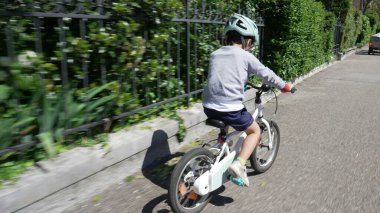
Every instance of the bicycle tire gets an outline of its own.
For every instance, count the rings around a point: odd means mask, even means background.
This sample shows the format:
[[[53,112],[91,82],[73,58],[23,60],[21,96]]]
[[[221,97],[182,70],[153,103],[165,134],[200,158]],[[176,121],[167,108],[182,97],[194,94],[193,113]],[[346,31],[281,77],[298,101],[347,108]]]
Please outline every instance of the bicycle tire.
[[[273,164],[277,156],[279,150],[280,142],[280,131],[278,126],[276,122],[272,121],[270,123],[272,132],[273,140],[273,145],[272,152],[266,161],[261,158],[260,157],[260,153],[261,149],[268,149],[269,152],[269,145],[268,147],[269,141],[269,136],[264,134],[269,134],[268,130],[265,127],[262,131],[262,136],[261,134],[262,141],[257,146],[250,157],[250,161],[253,168],[257,173],[263,173],[267,171]]]
[[[215,158],[214,154],[210,150],[203,148],[197,148],[192,150],[185,154],[177,164],[174,169],[171,175],[168,192],[169,196],[169,203],[173,211],[179,213],[194,213],[202,211],[206,206],[212,197],[212,193],[203,196],[197,195],[193,192],[190,191],[186,194],[182,192],[184,187],[186,187],[186,192],[190,188],[196,179],[198,177],[205,172],[210,169],[213,162],[214,162]],[[205,169],[200,172],[192,180],[188,182],[184,179],[187,175],[183,175],[190,163],[197,158],[203,158],[208,165],[205,165]],[[181,202],[181,198],[183,199],[186,195],[188,200],[189,207],[182,204]],[[192,192],[192,197],[189,196]]]

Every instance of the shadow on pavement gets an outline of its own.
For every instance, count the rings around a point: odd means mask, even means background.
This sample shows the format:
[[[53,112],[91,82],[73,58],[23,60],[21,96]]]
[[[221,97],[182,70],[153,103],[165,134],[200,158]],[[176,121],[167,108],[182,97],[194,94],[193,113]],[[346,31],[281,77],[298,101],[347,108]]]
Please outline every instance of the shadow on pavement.
[[[160,196],[156,198],[155,198],[145,205],[142,210],[142,213],[152,213],[155,207],[162,202],[167,200],[167,194],[164,194]],[[162,213],[164,213],[171,212],[167,209],[162,209],[155,212]]]
[[[374,53],[369,55],[368,52],[368,50],[361,50],[359,51],[358,51],[354,54],[358,55],[362,55],[375,56],[380,56],[380,52],[374,52]]]
[[[162,130],[156,130],[153,134],[151,144],[146,153],[143,163],[142,168],[142,172],[143,176],[151,181],[151,182],[164,189],[168,189],[168,180],[171,172],[174,167],[175,166],[167,164],[168,161],[174,157],[182,155],[182,153],[178,153],[171,155],[169,146],[168,141],[168,136],[166,132]]]
[[[142,175],[156,185],[168,191],[170,179],[170,175],[176,164],[176,160],[174,159],[185,154],[182,152],[178,152],[174,154],[171,154],[168,142],[168,136],[166,132],[162,130],[156,130],[153,134],[151,145],[147,151],[143,163]],[[150,201],[143,207],[142,212],[153,212],[153,211],[162,213],[171,212],[167,209],[161,209],[157,211],[155,208],[159,205],[163,203],[168,203],[168,194],[163,194]],[[219,195],[225,191],[226,187],[223,185],[213,193],[213,197],[210,201],[210,203],[216,206],[224,206],[227,204],[235,202],[233,198]],[[258,175],[254,172],[250,172],[247,176]]]
[[[160,196],[155,198],[149,202],[143,207],[142,212],[143,213],[149,213],[153,212],[164,213],[172,212],[171,211],[165,208],[164,209],[156,210],[155,211],[155,207],[163,202],[168,203],[167,196],[169,195],[165,194],[163,194]],[[215,191],[213,196],[211,200],[210,201],[211,204],[217,206],[225,206],[225,205],[233,202],[235,200],[231,198],[219,194],[226,190],[225,186],[223,186],[218,189],[218,190]]]
[[[262,174],[255,171],[250,171],[252,172],[247,172],[247,176],[249,177],[258,175]],[[252,168],[251,167],[251,169],[252,169]]]
[[[232,198],[220,195],[220,194],[226,190],[225,186],[224,185],[218,189],[214,192],[214,195],[210,201],[210,203],[216,206],[225,206],[225,205],[233,202],[235,200]]]

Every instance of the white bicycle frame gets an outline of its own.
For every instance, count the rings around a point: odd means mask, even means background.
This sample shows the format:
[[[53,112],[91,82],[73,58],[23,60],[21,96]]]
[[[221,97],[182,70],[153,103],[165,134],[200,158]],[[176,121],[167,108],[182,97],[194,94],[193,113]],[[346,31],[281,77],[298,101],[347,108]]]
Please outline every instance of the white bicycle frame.
[[[221,148],[217,147],[213,147],[210,149],[216,149],[220,152],[210,170],[201,175],[194,183],[193,190],[199,195],[203,196],[217,189],[221,186],[228,181],[228,174],[227,169],[232,163],[235,158],[236,154],[240,152],[240,149],[243,142],[247,135],[245,132],[238,131],[234,131],[226,135],[226,139]],[[271,128],[269,122],[263,118],[263,111],[264,107],[260,104],[256,104],[256,108],[252,116],[255,121],[260,121],[265,125],[269,132],[271,132]],[[240,134],[239,138],[231,151],[228,145],[229,141],[233,142],[233,138],[238,134]],[[269,134],[269,149],[273,149],[273,141],[272,134]],[[221,161],[221,159],[224,155],[224,157]]]

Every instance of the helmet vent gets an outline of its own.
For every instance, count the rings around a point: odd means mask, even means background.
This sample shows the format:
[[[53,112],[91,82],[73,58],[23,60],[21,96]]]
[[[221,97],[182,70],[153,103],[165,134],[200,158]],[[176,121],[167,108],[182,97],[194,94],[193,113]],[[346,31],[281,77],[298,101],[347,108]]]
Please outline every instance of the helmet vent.
[[[231,17],[229,21],[229,24],[233,24],[237,19],[238,18],[232,17]],[[227,21],[227,23],[228,23],[228,22]]]
[[[245,30],[247,30],[247,28],[244,23],[243,21],[239,20],[236,24],[237,26]]]

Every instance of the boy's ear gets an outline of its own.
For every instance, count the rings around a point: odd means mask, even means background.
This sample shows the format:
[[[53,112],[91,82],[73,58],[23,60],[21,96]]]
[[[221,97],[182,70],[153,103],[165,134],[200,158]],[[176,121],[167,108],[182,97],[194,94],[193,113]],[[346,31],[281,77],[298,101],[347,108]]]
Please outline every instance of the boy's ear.
[[[253,39],[249,38],[246,43],[246,48],[248,48],[252,47],[253,41]]]
[[[248,41],[248,45],[251,46],[252,46],[253,42],[253,39],[250,38]]]

